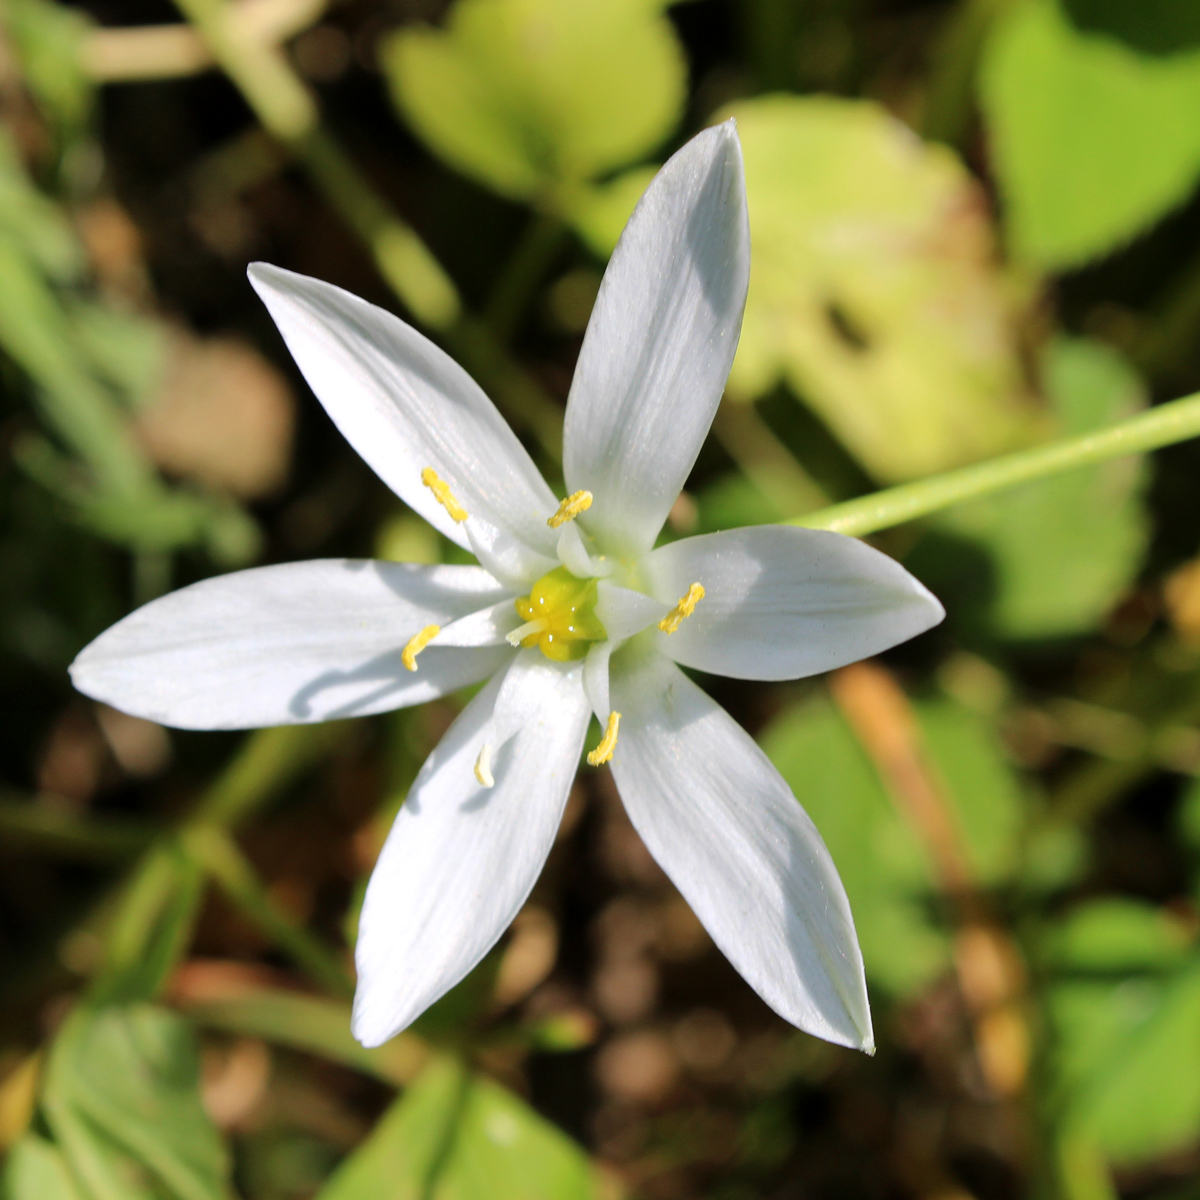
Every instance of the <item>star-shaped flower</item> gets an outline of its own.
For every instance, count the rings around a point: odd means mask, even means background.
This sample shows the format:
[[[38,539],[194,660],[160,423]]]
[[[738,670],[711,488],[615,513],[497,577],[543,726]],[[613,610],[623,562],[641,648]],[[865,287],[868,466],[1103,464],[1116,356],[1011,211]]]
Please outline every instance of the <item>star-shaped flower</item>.
[[[458,365],[401,320],[331,285],[256,263],[249,274],[316,395],[348,440],[399,497],[480,562],[478,567],[333,560],[264,567],[202,581],[137,610],[85,648],[71,669],[79,690],[126,711],[179,728],[228,729],[317,721],[410,706],[487,679],[425,763],[390,833],[367,890],[359,929],[354,1033],[366,1045],[382,1044],[464,977],[496,942],[529,895],[554,841],[593,712],[606,732],[587,761],[609,763],[634,827],[727,957],[776,1013],[819,1037],[869,1050],[873,1045],[862,963],[847,899],[825,845],[790,790],[751,738],[679,668],[746,679],[783,681],[829,670],[911,638],[942,619],[941,604],[895,562],[859,541],[835,534],[771,525],[654,544],[708,432],[737,346],[750,266],[741,148],[732,121],[699,134],[664,165],[632,216],[603,279],[570,391],[563,442],[568,497],[560,503],[490,401]]]

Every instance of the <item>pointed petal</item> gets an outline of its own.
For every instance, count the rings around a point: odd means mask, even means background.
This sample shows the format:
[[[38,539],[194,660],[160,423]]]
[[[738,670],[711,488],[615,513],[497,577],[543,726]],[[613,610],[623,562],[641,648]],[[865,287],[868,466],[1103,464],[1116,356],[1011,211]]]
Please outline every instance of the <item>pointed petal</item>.
[[[496,942],[528,897],[553,843],[574,775],[590,715],[581,684],[582,664],[555,664],[533,649],[518,656],[505,676],[498,676],[470,702],[426,762],[398,816],[369,883],[363,907],[356,956],[359,977],[353,1031],[364,1045],[377,1046],[410,1024],[422,1011],[462,979]],[[492,734],[494,708],[504,689],[512,693],[510,704],[531,715],[492,758],[493,788],[476,783],[473,768],[482,745]]]
[[[545,523],[558,504],[521,444],[485,394],[449,356],[399,318],[335,286],[262,262],[250,265],[249,279],[269,310],[308,383],[344,436],[386,484],[407,504],[463,548],[468,546],[466,534],[421,482],[421,471],[428,466],[444,479],[468,514],[477,515],[551,556],[555,545]]]
[[[702,584],[706,593],[673,635],[655,634],[660,652],[685,666],[728,677],[761,680],[792,679],[830,670],[875,654],[925,631],[943,620],[944,610],[935,597],[898,563],[859,540],[834,533],[781,526],[759,526],[688,538],[662,547],[648,555],[643,564],[653,595],[667,603],[676,603],[694,581]]]
[[[643,593],[619,586],[605,580],[600,580],[597,585],[597,598],[595,611],[611,642],[619,642],[628,639],[662,618],[668,610],[668,606]]]
[[[772,1009],[803,1030],[836,1043],[873,1050],[873,1038],[861,957],[847,900],[832,860],[819,834],[765,754],[731,718],[675,666],[657,654],[634,646],[614,657],[610,680],[613,707],[622,713],[619,740],[611,767],[629,816],[651,853],[671,878],[725,955]]]
[[[383,711],[423,702],[487,677],[513,655],[507,648],[458,649],[430,646],[421,653],[414,673],[403,668],[399,656],[408,639],[429,624],[443,625],[495,602],[505,593],[482,568],[463,566],[424,566],[361,560],[320,560],[259,568],[211,578],[158,599],[118,622],[83,650],[71,666],[71,677],[79,691],[129,713],[182,729],[235,729],[313,722]]]
[[[522,621],[515,608],[513,596],[508,597],[488,607],[469,614],[443,627],[430,645],[436,647],[463,647],[496,646],[506,644],[505,639],[507,634],[521,625]]]
[[[595,496],[591,509],[579,519],[609,549],[631,554],[649,549],[695,461],[719,403],[737,344],[748,283],[749,241],[741,150],[732,120],[697,135],[669,160],[648,188],[625,229],[607,269],[584,340],[570,394],[564,434],[564,470],[569,491],[588,489]]]

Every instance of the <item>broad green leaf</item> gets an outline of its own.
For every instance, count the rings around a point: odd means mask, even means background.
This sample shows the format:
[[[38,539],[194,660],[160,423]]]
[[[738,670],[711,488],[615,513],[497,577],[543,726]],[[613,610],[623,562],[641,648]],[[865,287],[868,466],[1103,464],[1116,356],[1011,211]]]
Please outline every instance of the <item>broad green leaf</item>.
[[[72,1175],[62,1154],[56,1146],[35,1134],[26,1134],[11,1148],[6,1159],[3,1177],[3,1194],[6,1200],[85,1200]]]
[[[1084,470],[1077,470],[988,499],[950,509],[938,524],[985,547],[995,563],[995,589],[988,614],[989,629],[1002,637],[1016,639],[1048,638],[1076,634],[1096,627],[1138,571],[1147,545],[1148,523],[1140,498],[1146,478],[1140,460],[1124,459]],[[1062,434],[1080,434],[1127,416],[1145,404],[1144,387],[1135,372],[1116,352],[1098,343],[1077,339],[1060,339],[1051,344],[1044,363],[1045,388]]]
[[[148,1005],[77,1009],[57,1036],[46,1071],[45,1104],[50,1125],[82,1180],[98,1177],[94,1156],[109,1154],[109,1167],[115,1172],[122,1158],[154,1182],[152,1190],[182,1200],[224,1200],[228,1195],[229,1155],[200,1103],[198,1057],[192,1028],[182,1017]]]
[[[1186,1146],[1200,1134],[1200,1013],[1200,965],[1194,959],[1186,969],[1167,979],[1131,977],[1116,983],[1063,983],[1049,990],[1048,1007],[1056,1040],[1051,1062],[1066,1126],[1077,1136],[1093,1142],[1110,1161],[1120,1164],[1138,1163]]]
[[[598,1194],[592,1167],[582,1150],[508,1091],[445,1058],[430,1065],[412,1087],[387,1111],[365,1143],[345,1161],[319,1194],[318,1200],[352,1200],[385,1196],[390,1200],[521,1200],[590,1200]]]
[[[759,397],[784,379],[870,472],[884,482],[919,477],[1014,447],[1025,437],[1028,423],[1008,298],[995,269],[991,227],[982,191],[949,148],[924,143],[875,103],[828,98],[776,96],[739,102],[721,115],[736,117],[745,157],[753,265],[741,338],[730,381],[731,395]]]
[[[1112,897],[1084,903],[1049,928],[1039,945],[1039,955],[1050,968],[1069,971],[1112,972],[1165,969],[1180,965],[1186,957],[1192,936],[1187,924],[1165,910],[1133,899]]]
[[[1012,250],[1022,259],[1045,269],[1061,269],[1085,263],[1129,241],[1187,198],[1200,174],[1200,122],[1183,117],[1200,109],[1200,49],[1166,56],[1145,54],[1112,37],[1078,29],[1067,20],[1054,0],[1021,0],[996,26],[985,52],[981,74],[982,97]]]
[[[581,183],[641,158],[663,142],[681,118],[687,76],[682,54],[668,19],[646,0],[610,0],[602,4],[579,4],[569,0],[457,0],[444,30],[412,27],[400,31],[382,47],[381,58],[394,101],[405,118],[430,149],[456,169],[507,196],[526,200]]]
[[[818,700],[788,710],[765,731],[761,743],[819,829],[838,868],[851,903],[868,977],[888,991],[904,996],[919,989],[949,965],[949,942],[938,916],[937,888],[927,850],[886,791],[875,769],[838,710]],[[1000,883],[1016,869],[1021,796],[992,732],[977,715],[949,701],[935,700],[916,705],[924,746],[945,787],[971,865],[982,886]]]

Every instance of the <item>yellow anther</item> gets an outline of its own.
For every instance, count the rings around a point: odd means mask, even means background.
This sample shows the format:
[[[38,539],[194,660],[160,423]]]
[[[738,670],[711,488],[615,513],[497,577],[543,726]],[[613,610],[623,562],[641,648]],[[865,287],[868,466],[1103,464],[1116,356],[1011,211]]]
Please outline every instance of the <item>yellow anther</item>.
[[[455,497],[447,483],[430,467],[425,467],[421,473],[422,483],[432,491],[435,497],[455,522],[461,523],[467,520],[468,514]]]
[[[592,766],[598,766],[611,761],[617,742],[621,713],[612,710],[609,715],[605,732],[603,738],[596,748],[587,755],[587,763]]]
[[[591,507],[593,500],[593,494],[585,489],[572,493],[563,500],[555,514],[548,518],[547,524],[552,528],[557,528],[567,522],[572,520]]]
[[[698,582],[694,582],[677,604],[658,624],[658,628],[663,632],[669,635],[674,633],[685,619],[692,614],[697,604],[705,596],[705,588]]]
[[[485,788],[490,788],[494,786],[495,782],[491,769],[491,758],[492,748],[491,744],[484,742],[474,765],[474,774],[478,783]]]
[[[410,671],[417,671],[416,656],[440,633],[440,625],[428,625],[410,639],[405,646],[401,654],[401,660],[405,668]]]

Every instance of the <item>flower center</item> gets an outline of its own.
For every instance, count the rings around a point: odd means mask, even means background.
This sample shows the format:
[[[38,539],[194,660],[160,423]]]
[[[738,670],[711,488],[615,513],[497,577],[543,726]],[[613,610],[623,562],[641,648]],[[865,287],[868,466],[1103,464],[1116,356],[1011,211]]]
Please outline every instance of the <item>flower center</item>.
[[[532,587],[529,596],[516,599],[515,608],[526,623],[506,636],[511,645],[538,646],[547,658],[556,661],[574,661],[584,657],[591,643],[607,639],[606,630],[596,615],[597,583],[595,579],[580,579],[561,566],[540,578]]]

